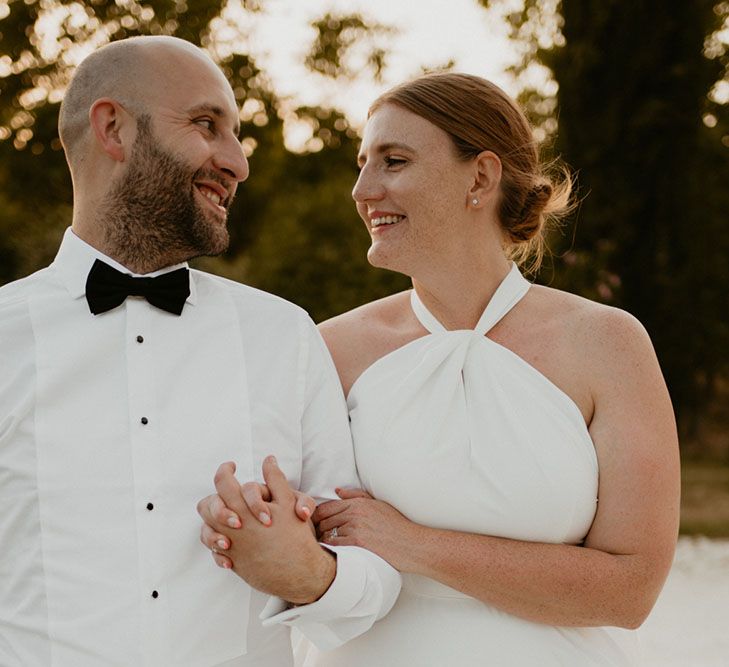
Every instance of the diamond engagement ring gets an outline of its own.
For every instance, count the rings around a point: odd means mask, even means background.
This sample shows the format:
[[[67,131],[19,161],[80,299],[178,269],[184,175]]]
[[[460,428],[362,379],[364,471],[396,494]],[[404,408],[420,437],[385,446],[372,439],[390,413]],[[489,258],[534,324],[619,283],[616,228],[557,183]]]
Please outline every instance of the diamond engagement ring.
[[[338,531],[337,527],[334,527],[330,532],[330,539],[339,537],[338,536]]]

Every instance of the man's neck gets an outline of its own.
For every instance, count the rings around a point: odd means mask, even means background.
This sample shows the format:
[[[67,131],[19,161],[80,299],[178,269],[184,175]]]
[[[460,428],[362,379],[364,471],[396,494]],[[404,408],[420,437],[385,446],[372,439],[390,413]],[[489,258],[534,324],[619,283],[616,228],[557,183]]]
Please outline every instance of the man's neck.
[[[101,227],[96,227],[73,224],[72,231],[77,237],[106,257],[120,265],[133,274],[144,275],[169,267],[183,263],[189,259],[185,254],[181,253],[179,258],[173,257],[169,254],[163,256],[158,252],[150,252],[151,249],[148,244],[140,244],[133,238],[125,245],[109,242]]]

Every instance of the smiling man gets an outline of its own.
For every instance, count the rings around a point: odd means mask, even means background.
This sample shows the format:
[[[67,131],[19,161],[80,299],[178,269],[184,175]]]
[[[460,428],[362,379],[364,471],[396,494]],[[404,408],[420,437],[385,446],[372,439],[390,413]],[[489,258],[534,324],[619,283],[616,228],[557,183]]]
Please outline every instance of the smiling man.
[[[79,67],[62,103],[59,130],[73,178],[74,218],[50,267],[0,289],[0,582],[0,664],[6,667],[209,667],[283,667],[292,663],[288,626],[296,625],[316,643],[330,647],[362,632],[388,611],[399,591],[399,575],[375,555],[358,548],[321,548],[306,523],[296,517],[286,481],[315,498],[334,498],[334,484],[357,484],[345,407],[335,369],[312,322],[302,310],[274,296],[186,267],[190,257],[223,253],[228,244],[227,213],[238,184],[248,177],[248,165],[237,137],[240,125],[234,95],[223,74],[204,52],[189,43],[170,37],[143,37],[115,42],[90,55]],[[284,507],[261,546],[269,557],[250,560],[249,578],[261,591],[213,565],[200,543],[196,501],[211,492],[213,475],[221,461],[236,461],[239,480],[256,479],[264,461]]]

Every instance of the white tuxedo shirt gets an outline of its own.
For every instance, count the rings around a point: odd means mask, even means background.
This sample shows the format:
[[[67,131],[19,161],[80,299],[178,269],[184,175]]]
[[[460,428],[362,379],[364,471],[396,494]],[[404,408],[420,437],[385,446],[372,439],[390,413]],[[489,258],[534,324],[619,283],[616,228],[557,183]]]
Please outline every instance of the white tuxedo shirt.
[[[155,308],[139,297],[129,297],[122,306],[94,317],[84,299],[86,276],[96,257],[123,270],[68,230],[53,264],[31,276],[0,288],[0,663],[4,667],[284,667],[291,663],[288,625],[294,625],[323,649],[359,634],[390,609],[399,591],[400,576],[378,556],[358,548],[338,548],[337,578],[323,598],[311,605],[284,610],[284,605],[251,588],[229,571],[217,568],[200,541],[196,501],[213,492],[212,477],[220,462],[234,460],[239,480],[259,479],[262,459],[273,452],[292,485],[317,498],[334,498],[334,486],[358,485],[344,401],[331,359],[310,319],[301,309],[272,295],[198,271],[190,271],[190,295],[179,317]]]

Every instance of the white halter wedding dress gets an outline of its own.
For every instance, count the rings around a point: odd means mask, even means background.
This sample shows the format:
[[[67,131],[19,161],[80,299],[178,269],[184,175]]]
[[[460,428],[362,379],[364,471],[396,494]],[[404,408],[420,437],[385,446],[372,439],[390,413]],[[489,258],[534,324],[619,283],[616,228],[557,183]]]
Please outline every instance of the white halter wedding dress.
[[[357,464],[362,483],[373,496],[389,503],[413,521],[433,527],[539,542],[579,544],[588,532],[597,507],[598,469],[595,450],[580,410],[566,394],[516,354],[486,337],[487,332],[526,294],[530,286],[514,265],[492,298],[474,330],[447,331],[412,291],[412,310],[429,333],[378,360],[357,379],[348,398]],[[638,647],[635,633],[613,628],[565,628],[532,623],[503,612],[436,581],[407,573],[403,578],[403,589],[393,610],[364,635],[329,653],[310,652],[306,665],[349,667],[405,667],[548,666],[633,665]]]

